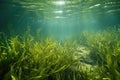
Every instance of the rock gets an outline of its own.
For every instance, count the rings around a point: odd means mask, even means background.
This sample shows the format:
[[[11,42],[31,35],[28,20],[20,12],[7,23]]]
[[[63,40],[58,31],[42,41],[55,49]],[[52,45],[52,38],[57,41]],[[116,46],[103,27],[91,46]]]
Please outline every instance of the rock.
[[[81,62],[87,64],[94,65],[95,64],[94,59],[93,61],[90,57],[90,51],[87,47],[83,46],[79,46],[76,50],[75,55],[75,59],[79,59],[80,61]]]

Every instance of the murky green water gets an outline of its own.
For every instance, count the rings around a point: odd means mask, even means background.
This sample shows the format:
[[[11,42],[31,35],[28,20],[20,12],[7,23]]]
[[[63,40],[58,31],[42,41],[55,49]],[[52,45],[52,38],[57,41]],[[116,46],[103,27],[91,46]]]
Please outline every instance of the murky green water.
[[[13,1],[7,0],[2,0],[0,4],[0,22],[1,31],[10,32],[10,29],[14,29],[16,33],[23,33],[27,28],[31,29],[31,32],[35,35],[36,33],[34,32],[40,28],[40,30],[43,36],[47,36],[48,37],[50,36],[55,37],[64,38],[68,36],[74,36],[78,33],[85,29],[90,30],[103,29],[109,26],[116,26],[116,28],[119,24],[120,18],[120,1],[118,0],[105,0],[107,1],[101,0],[103,1],[99,0],[95,1],[96,0],[87,0],[89,1],[83,0],[27,0],[23,1],[19,0],[11,0]]]

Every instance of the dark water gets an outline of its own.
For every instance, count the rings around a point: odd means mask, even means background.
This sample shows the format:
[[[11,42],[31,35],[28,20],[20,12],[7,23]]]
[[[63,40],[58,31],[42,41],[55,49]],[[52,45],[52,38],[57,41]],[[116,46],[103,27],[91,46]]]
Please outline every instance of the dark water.
[[[4,32],[8,34],[12,33],[13,30],[14,34],[20,34],[24,32],[29,28],[30,29],[32,34],[36,36],[36,32],[41,32],[39,33],[43,36],[50,37],[56,37],[61,39],[65,38],[69,36],[74,36],[80,32],[84,30],[95,30],[104,29],[111,26],[111,27],[115,26],[116,28],[119,26],[120,22],[120,1],[118,0],[0,0],[0,31]]]

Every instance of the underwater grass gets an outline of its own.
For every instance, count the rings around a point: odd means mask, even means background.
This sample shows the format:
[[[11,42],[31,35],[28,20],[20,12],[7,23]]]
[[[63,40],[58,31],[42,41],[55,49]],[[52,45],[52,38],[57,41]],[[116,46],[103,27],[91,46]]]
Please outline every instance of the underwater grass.
[[[66,40],[66,41],[61,43],[61,42],[48,38],[43,41],[43,40],[37,38],[37,39],[28,33],[25,34],[21,36],[19,35],[8,38],[6,36],[4,33],[0,33],[0,80],[119,80],[120,78],[120,40],[120,31],[117,31],[117,32],[113,29],[109,29],[105,30],[96,32],[84,32],[79,36],[78,41],[70,42],[72,41]],[[78,45],[79,47],[80,45],[84,45],[90,49],[89,57],[93,62],[95,64],[90,64],[81,62],[79,58],[77,60],[75,57],[75,53],[77,49]],[[90,65],[90,68],[86,67]]]
[[[71,44],[68,42],[62,43],[62,44],[56,41],[54,41],[50,39],[46,39],[44,42],[40,40],[35,40],[34,37],[28,34],[26,38],[26,35],[23,36],[25,37],[18,36],[12,37],[9,39],[5,38],[4,40],[0,42],[0,79],[3,80],[41,80],[76,80],[80,78],[82,78],[80,73],[78,71],[74,71],[71,67],[74,63],[75,62],[79,61],[75,59],[74,58],[74,54],[76,44],[75,43]],[[4,38],[0,38],[1,40]]]
[[[86,44],[89,48],[91,50],[89,55],[92,60],[94,61],[95,65],[98,65],[98,69],[99,77],[100,80],[119,80],[120,78],[120,66],[119,68],[120,64],[120,30],[116,31],[114,28],[110,28],[110,29],[100,31],[100,32],[91,33],[91,34],[86,32],[85,34],[84,32],[84,36],[86,40],[85,41],[85,46]]]

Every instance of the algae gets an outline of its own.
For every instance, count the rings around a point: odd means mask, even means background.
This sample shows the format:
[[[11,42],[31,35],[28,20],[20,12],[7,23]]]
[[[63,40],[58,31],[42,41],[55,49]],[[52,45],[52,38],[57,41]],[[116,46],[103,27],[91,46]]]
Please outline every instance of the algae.
[[[7,38],[5,34],[1,32],[0,35],[0,41],[1,39],[0,46],[0,79],[3,80],[119,80],[120,78],[120,67],[119,69],[120,63],[120,40],[119,42],[120,36],[120,31],[116,32],[114,28],[110,29],[107,29],[102,31],[92,32],[84,32],[80,34],[79,39],[77,37],[77,40],[72,42],[72,41],[67,40],[61,43],[59,41],[48,38],[47,37],[44,41],[40,39],[34,37],[28,33],[27,33],[23,35],[18,35],[13,37]],[[89,49],[88,53],[85,54],[84,51],[80,51],[82,50],[81,46],[86,46],[88,50]],[[90,59],[93,63],[87,63]],[[81,52],[81,54],[77,53]],[[80,57],[81,55],[82,54],[82,57]]]

